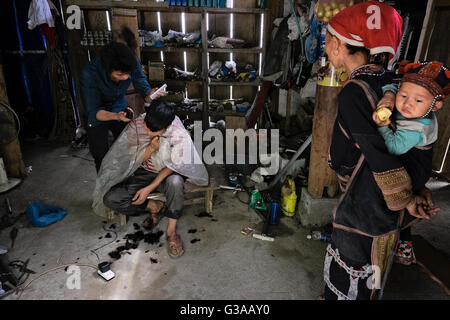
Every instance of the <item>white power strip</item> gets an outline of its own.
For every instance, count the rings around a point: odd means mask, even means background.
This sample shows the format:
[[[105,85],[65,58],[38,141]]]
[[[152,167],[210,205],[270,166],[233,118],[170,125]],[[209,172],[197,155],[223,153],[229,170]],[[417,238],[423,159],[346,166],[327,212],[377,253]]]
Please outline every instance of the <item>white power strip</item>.
[[[114,272],[110,270],[107,270],[109,271],[103,273],[99,270],[98,269],[98,274],[102,277],[107,281],[108,281],[114,278],[115,276]]]

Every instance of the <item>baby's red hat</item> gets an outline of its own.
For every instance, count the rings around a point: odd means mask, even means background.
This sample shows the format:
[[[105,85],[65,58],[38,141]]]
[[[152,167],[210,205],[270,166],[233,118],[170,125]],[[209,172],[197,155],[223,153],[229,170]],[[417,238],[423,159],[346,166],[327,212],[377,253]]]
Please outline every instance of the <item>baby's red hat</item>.
[[[433,61],[435,62],[427,62],[409,63],[404,68],[404,75],[401,82],[410,82],[421,86],[425,88],[436,98],[445,98],[450,92],[450,72],[447,67],[442,64],[444,63]]]

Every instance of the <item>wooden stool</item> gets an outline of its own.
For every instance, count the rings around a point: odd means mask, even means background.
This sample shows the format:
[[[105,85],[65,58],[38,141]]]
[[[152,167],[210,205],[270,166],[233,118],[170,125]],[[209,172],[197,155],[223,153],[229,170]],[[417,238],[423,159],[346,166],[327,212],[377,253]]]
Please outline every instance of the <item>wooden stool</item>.
[[[186,194],[190,193],[194,193],[205,192],[203,197],[194,198],[185,200],[184,203],[185,206],[196,204],[204,202],[205,206],[205,210],[208,214],[212,212],[213,204],[213,196],[214,190],[220,189],[219,188],[216,183],[214,178],[210,178],[209,186],[200,186],[194,185],[188,182],[185,183],[184,190]]]
[[[201,203],[204,203],[206,212],[211,214],[213,207],[213,196],[214,190],[220,189],[219,188],[216,183],[214,178],[210,178],[209,186],[199,186],[192,184],[188,182],[185,182],[184,187],[184,191],[186,194],[191,193],[198,193],[203,192],[205,196],[185,200],[184,203],[185,206]],[[118,213],[120,218],[120,225],[123,226],[127,224],[127,216],[123,214]],[[107,219],[110,220],[114,219],[115,212],[107,208],[106,213],[107,211]]]
[[[116,212],[108,208],[106,208],[106,216],[109,221],[114,219],[115,215]],[[120,225],[122,226],[127,224],[127,216],[123,214],[117,213],[119,215],[120,221]]]

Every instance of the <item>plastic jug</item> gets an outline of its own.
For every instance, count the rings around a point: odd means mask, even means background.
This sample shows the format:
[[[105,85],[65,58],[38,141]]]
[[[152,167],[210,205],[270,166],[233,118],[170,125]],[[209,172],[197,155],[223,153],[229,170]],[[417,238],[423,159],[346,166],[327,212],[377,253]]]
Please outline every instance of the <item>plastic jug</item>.
[[[281,209],[283,213],[287,216],[292,216],[295,214],[295,210],[297,198],[295,186],[295,183],[292,178],[288,178],[284,184],[281,189],[282,196]]]

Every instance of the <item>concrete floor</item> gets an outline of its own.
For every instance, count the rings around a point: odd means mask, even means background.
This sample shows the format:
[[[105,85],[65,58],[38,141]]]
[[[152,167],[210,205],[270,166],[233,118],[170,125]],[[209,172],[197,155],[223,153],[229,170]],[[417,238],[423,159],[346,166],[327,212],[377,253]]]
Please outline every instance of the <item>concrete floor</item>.
[[[241,234],[240,230],[247,226],[257,227],[257,232],[261,231],[261,219],[234,197],[231,191],[219,191],[215,193],[213,219],[194,216],[203,210],[202,206],[188,206],[178,224],[178,231],[185,244],[185,254],[175,261],[167,255],[165,236],[161,237],[161,247],[157,244],[151,245],[142,241],[138,249],[131,251],[113,264],[112,268],[117,277],[108,283],[99,277],[91,267],[80,267],[81,289],[69,289],[67,283],[70,276],[62,269],[46,274],[32,283],[22,295],[22,299],[267,299],[315,299],[323,290],[323,261],[326,244],[306,239],[310,231],[298,225],[295,219],[283,217],[280,225],[274,231],[276,235],[275,242],[262,241]],[[44,228],[35,228],[24,218],[16,224],[20,229],[14,247],[9,253],[9,260],[30,260],[28,267],[37,272],[29,281],[41,273],[58,266],[74,263],[97,265],[99,261],[90,251],[114,239],[105,239],[104,219],[93,214],[91,210],[91,196],[95,182],[95,171],[93,162],[67,155],[75,154],[92,160],[86,149],[75,152],[66,147],[54,147],[44,141],[23,147],[26,166],[32,166],[32,172],[19,188],[0,196],[0,206],[4,205],[4,197],[9,197],[15,213],[23,212],[30,201],[39,200],[46,204],[59,206],[67,210],[68,214],[63,220]],[[395,265],[385,293],[385,299],[450,299],[443,290],[415,265],[408,267]],[[436,182],[434,186],[436,202],[442,209],[439,215],[429,222],[422,223],[414,229],[413,233],[419,233],[439,249],[450,255],[450,188]],[[110,260],[108,252],[125,243],[124,234],[135,232],[133,223],[141,224],[145,216],[131,218],[127,226],[119,228],[118,219],[108,224],[116,223],[119,243],[115,242],[97,251],[101,261]],[[10,247],[9,228],[0,232],[0,244]],[[221,184],[223,170],[216,166],[211,170]],[[164,231],[168,221],[164,218],[158,227]],[[5,299],[18,299],[14,293]],[[187,233],[191,229],[197,229],[197,233]],[[157,259],[158,263],[151,263],[150,258]],[[241,194],[242,199],[247,200],[248,196]],[[191,243],[194,238],[201,241]]]

